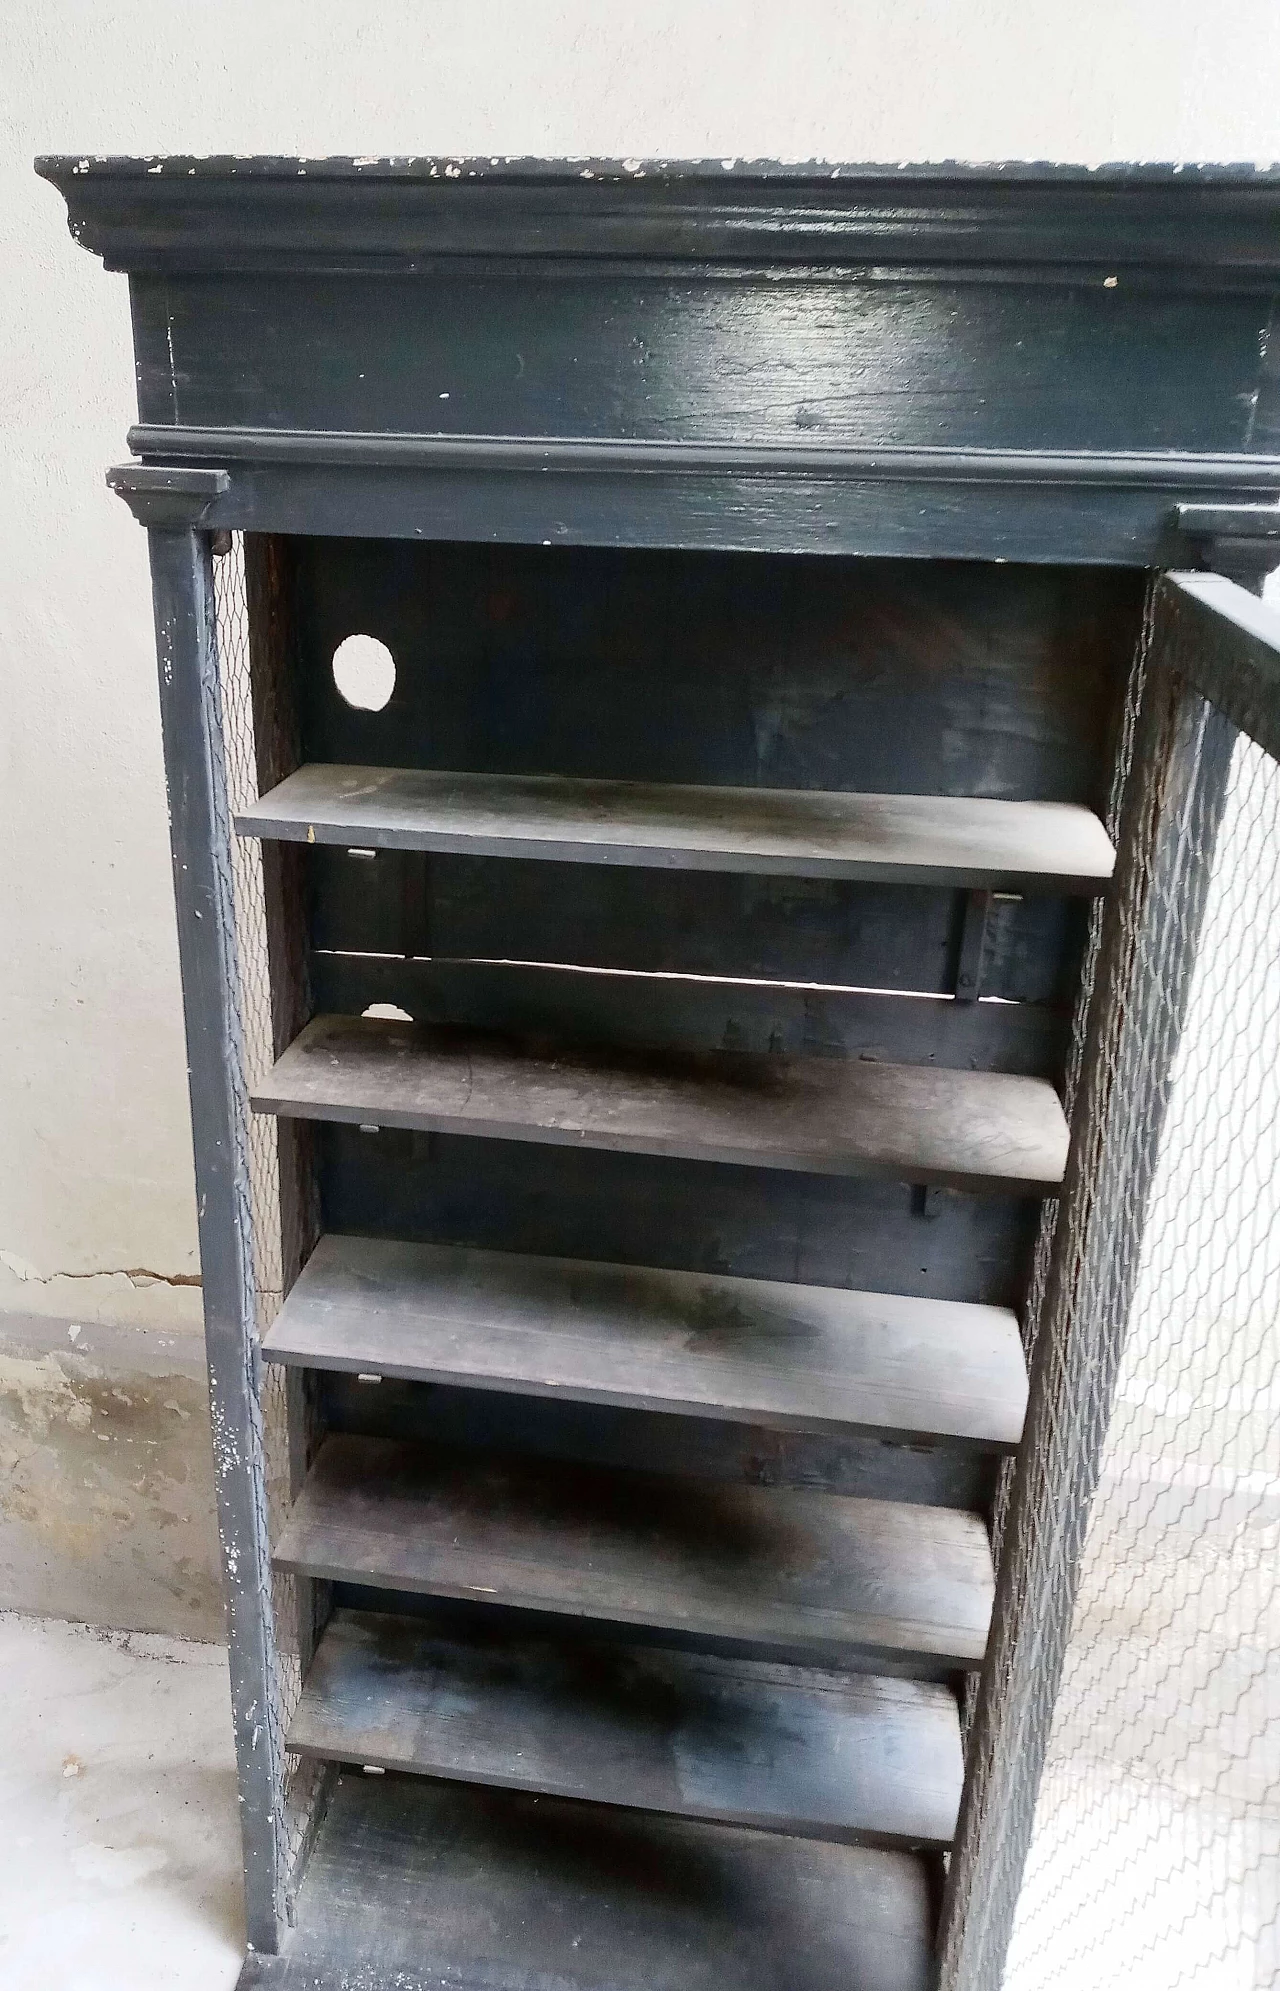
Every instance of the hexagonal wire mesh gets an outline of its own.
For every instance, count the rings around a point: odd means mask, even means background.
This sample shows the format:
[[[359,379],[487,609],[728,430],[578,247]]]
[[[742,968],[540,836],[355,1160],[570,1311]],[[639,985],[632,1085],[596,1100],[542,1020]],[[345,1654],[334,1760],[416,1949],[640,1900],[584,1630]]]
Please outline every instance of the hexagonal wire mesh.
[[[243,539],[238,532],[213,564],[219,684],[228,800],[232,814],[259,796],[250,673],[250,636]],[[292,1874],[306,1843],[323,1777],[322,1766],[283,1750],[283,1740],[301,1691],[302,1667],[299,1632],[301,1603],[294,1578],[276,1571],[272,1577],[269,1610],[274,1629],[274,1703],[267,1716],[275,1727],[284,1773],[277,1799],[277,1826],[284,1874]],[[244,1089],[273,1062],[273,1031],[261,843],[232,837],[231,845]],[[248,1114],[249,1162],[259,1340],[267,1332],[283,1300],[283,1251],[277,1121],[271,1116]],[[290,1422],[284,1369],[263,1364],[260,1392],[268,1532],[274,1542],[291,1501]]]
[[[1239,1991],[1280,1983],[1280,1325],[1280,1184],[1275,1173],[1280,1097],[1280,767],[1201,698],[1178,692],[1176,676],[1150,698],[1192,731],[1196,772],[1160,827],[1159,778],[1134,762],[1134,812],[1124,831],[1109,952],[1095,923],[1067,1086],[1083,1107],[1079,1180],[1066,1188],[1065,1270],[1055,1294],[1051,1276],[1057,1206],[1046,1208],[1027,1312],[1029,1350],[1042,1334],[1043,1395],[1032,1402],[1017,1494],[1003,1483],[992,1544],[1009,1582],[993,1625],[989,1696],[968,1733],[969,1788],[944,1911],[943,1982],[950,1991],[1080,1991],[1120,1981],[1144,1991]],[[1150,602],[1112,799],[1113,833],[1145,682],[1153,625]],[[1095,976],[1101,989],[1090,1050],[1084,1025]],[[1074,1608],[1065,1575],[1079,1550]]]
[[[1243,737],[1236,744],[1138,1266],[1136,1288],[1081,1566],[1080,1582],[1005,1978],[1008,1991],[1090,1991],[1101,1982],[1124,1982],[1136,1991],[1249,1991],[1280,1982],[1280,1163],[1280,767]]]

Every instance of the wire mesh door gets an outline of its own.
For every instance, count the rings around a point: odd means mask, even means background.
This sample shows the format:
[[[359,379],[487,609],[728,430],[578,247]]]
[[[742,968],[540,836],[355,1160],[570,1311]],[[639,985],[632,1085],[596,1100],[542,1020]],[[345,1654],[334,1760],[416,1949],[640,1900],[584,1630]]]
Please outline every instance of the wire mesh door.
[[[1010,1497],[994,1642],[973,1722],[965,1816],[949,1879],[943,1938],[943,1984],[961,1991],[1005,1983],[1008,1991],[1087,1991],[1112,1982],[1144,1991],[1253,1991],[1280,1979],[1280,995],[1280,618],[1215,576],[1159,582],[1144,662],[1146,729],[1136,749],[1116,887],[1106,919],[1076,1101],[1077,1182],[1064,1193],[1039,1320],[1028,1437]]]
[[[1236,749],[1146,1227],[1129,1330],[1081,1564],[1080,1584],[1007,1968],[1009,1991],[1073,1991],[1115,1978],[1137,1991],[1243,1991],[1280,1982],[1280,1171],[1280,768],[1251,741]]]

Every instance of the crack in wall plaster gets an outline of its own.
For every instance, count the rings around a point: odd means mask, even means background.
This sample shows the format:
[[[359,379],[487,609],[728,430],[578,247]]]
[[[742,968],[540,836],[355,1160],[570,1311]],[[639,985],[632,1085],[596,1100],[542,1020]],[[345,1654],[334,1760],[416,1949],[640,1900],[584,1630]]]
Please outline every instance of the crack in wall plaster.
[[[145,1267],[114,1267],[80,1271],[55,1270],[46,1274],[14,1252],[0,1248],[0,1262],[19,1282],[47,1285],[61,1279],[79,1281],[123,1277],[135,1286],[143,1288],[157,1284],[179,1288],[199,1288],[203,1284],[200,1274],[167,1274]]]

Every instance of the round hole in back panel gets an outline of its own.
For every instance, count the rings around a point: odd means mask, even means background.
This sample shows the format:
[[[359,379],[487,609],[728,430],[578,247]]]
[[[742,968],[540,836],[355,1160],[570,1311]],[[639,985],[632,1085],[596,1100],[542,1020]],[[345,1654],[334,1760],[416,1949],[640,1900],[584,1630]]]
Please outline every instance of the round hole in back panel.
[[[357,632],[345,638],[335,649],[332,660],[332,672],[337,689],[348,705],[361,710],[381,711],[390,699],[396,683],[396,664],[390,649],[377,638]]]

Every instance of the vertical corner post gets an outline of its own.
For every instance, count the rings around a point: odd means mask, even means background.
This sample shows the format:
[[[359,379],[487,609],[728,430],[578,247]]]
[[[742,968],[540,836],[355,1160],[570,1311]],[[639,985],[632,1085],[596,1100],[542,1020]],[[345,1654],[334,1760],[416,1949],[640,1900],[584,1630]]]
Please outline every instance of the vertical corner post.
[[[209,535],[166,514],[157,520],[135,501],[134,508],[148,526],[180,959],[182,974],[218,1515],[225,1572],[230,1675],[244,1855],[248,1936],[253,1949],[272,1954],[279,1948],[284,1878],[279,1828],[283,1757],[275,1689],[264,1456],[258,1386],[257,1314],[248,1151],[248,1108],[242,1062],[231,857]]]

